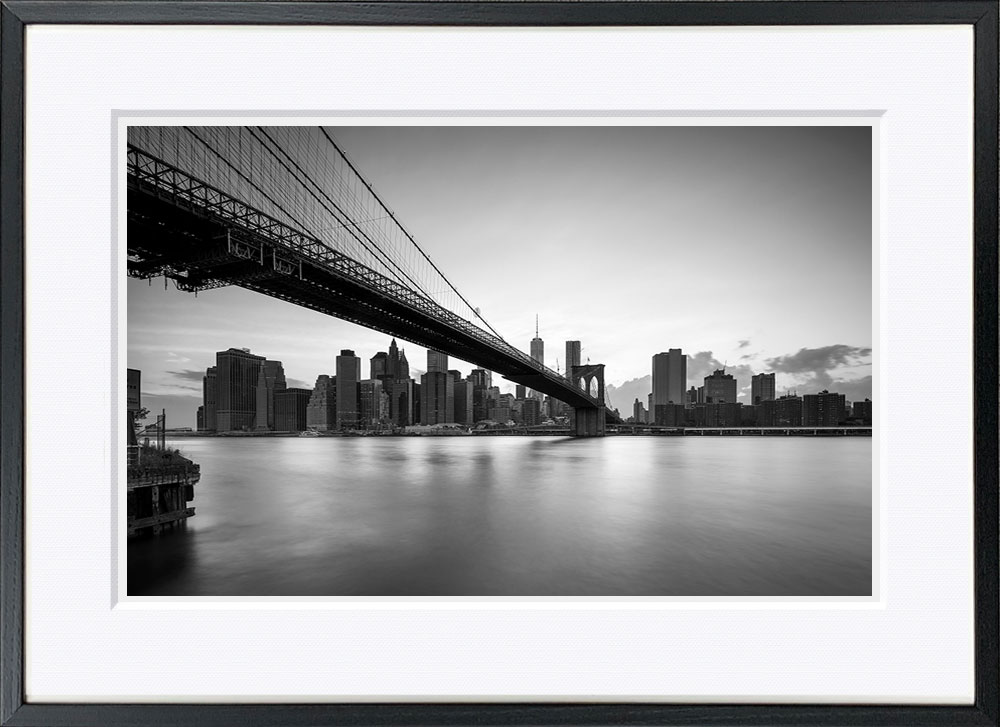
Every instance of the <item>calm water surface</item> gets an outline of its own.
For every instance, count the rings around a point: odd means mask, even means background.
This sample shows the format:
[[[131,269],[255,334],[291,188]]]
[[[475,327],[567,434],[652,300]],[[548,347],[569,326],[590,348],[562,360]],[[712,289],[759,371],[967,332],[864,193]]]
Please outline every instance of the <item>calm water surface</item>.
[[[373,438],[185,438],[169,442],[201,465],[202,479],[195,489],[196,516],[184,527],[159,537],[131,541],[128,546],[128,591],[130,595],[869,595],[872,589],[872,440],[868,438],[612,437],[588,440],[519,437]]]

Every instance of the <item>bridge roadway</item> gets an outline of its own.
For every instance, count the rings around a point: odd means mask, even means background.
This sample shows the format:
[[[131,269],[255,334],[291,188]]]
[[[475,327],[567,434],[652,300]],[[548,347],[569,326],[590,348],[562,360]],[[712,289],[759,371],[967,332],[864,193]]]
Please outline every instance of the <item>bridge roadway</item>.
[[[128,220],[127,242],[129,275],[141,278],[164,276],[173,279],[181,290],[194,291],[234,285],[340,318],[450,355],[499,374],[509,380],[558,399],[576,410],[604,409],[605,417],[579,416],[578,436],[602,436],[604,421],[619,421],[602,402],[499,338],[431,300],[335,250],[304,231],[293,228],[131,145],[128,150],[127,198]]]

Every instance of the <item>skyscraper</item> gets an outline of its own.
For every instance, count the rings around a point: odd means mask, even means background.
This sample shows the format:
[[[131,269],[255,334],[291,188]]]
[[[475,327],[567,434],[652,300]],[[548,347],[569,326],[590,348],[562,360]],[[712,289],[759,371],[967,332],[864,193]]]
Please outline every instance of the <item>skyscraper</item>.
[[[279,431],[296,432],[305,430],[307,426],[307,410],[312,393],[310,389],[292,388],[274,391],[274,430]]]
[[[319,431],[326,431],[334,428],[336,419],[336,378],[328,375],[319,375],[307,406],[307,427]]]
[[[405,350],[400,351],[396,366],[395,374],[396,380],[406,380],[410,378],[409,365],[405,354]]]
[[[536,314],[536,334],[530,343],[530,354],[532,359],[541,364],[544,365],[544,341],[539,337],[538,324],[538,317]]]
[[[398,347],[393,337],[390,344],[386,361],[386,369],[385,373],[389,375],[393,381],[404,378],[400,373],[399,365],[400,361],[400,356]]]
[[[704,404],[737,403],[737,382],[733,376],[725,373],[725,369],[714,370],[711,375],[704,378]]]
[[[670,403],[679,404],[684,404],[687,385],[687,359],[681,349],[670,349],[665,353],[659,353],[652,357],[652,412],[656,406]]]
[[[427,372],[430,373],[434,372],[447,373],[448,369],[448,356],[444,353],[428,349],[427,354]]]
[[[573,367],[581,364],[581,341],[566,341],[565,378],[571,378]]]
[[[370,360],[370,379],[380,379],[381,377],[389,375],[388,366],[388,354],[385,352],[377,352]]]
[[[766,374],[762,373],[752,376],[751,387],[751,404],[755,405],[759,404],[763,401],[775,400],[775,373]]]
[[[277,361],[265,360],[260,368],[256,390],[256,406],[255,429],[263,431],[275,429],[274,402],[275,393],[286,388],[286,380],[281,362]]]
[[[336,377],[337,387],[335,428],[356,428],[360,420],[359,406],[360,358],[356,356],[353,350],[344,349],[336,359]]]
[[[453,385],[454,391],[454,421],[458,423],[469,425],[474,424],[474,414],[473,410],[474,400],[474,388],[471,380],[466,379],[455,381]]]
[[[222,431],[248,430],[253,428],[256,416],[256,386],[258,381],[260,367],[266,358],[254,355],[247,349],[231,348],[216,354],[216,372],[217,430]]]
[[[421,377],[421,388],[420,392],[421,406],[421,423],[427,425],[446,423],[450,423],[455,421],[454,411],[455,407],[454,398],[454,379],[445,371],[429,371]],[[429,364],[431,352],[428,352]]]
[[[388,400],[383,391],[383,383],[381,379],[372,378],[360,381],[359,385],[360,405],[360,423],[362,427],[368,428],[378,426],[386,416],[383,410],[383,399]]]
[[[217,368],[213,366],[207,369],[203,379],[204,428],[208,431],[215,431],[217,428]]]

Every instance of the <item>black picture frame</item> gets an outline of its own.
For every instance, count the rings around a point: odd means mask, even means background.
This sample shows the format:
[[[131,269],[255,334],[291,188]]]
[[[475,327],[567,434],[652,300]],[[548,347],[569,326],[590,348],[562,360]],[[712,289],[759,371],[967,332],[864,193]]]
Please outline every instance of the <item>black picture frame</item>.
[[[0,438],[0,535],[2,539],[0,629],[0,725],[308,725],[327,724],[350,725],[618,725],[998,725],[998,393],[998,3],[994,0],[918,0],[685,2],[681,1],[529,2],[236,2],[109,0],[0,0],[0,285]],[[714,704],[710,705],[526,703],[482,704],[31,704],[24,701],[24,356],[24,70],[25,28],[31,24],[205,24],[503,26],[638,26],[964,24],[974,26],[974,298],[975,698],[972,706]]]

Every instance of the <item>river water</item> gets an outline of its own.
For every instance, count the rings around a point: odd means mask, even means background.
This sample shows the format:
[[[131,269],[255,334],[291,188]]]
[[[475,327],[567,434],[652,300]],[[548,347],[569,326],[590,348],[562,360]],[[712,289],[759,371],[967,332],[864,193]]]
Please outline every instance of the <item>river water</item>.
[[[196,516],[174,532],[128,542],[128,595],[288,596],[519,595],[743,596],[870,595],[872,579],[872,439],[859,437],[622,437],[594,439],[530,437],[189,438],[168,442],[201,465],[202,479],[195,489]]]

